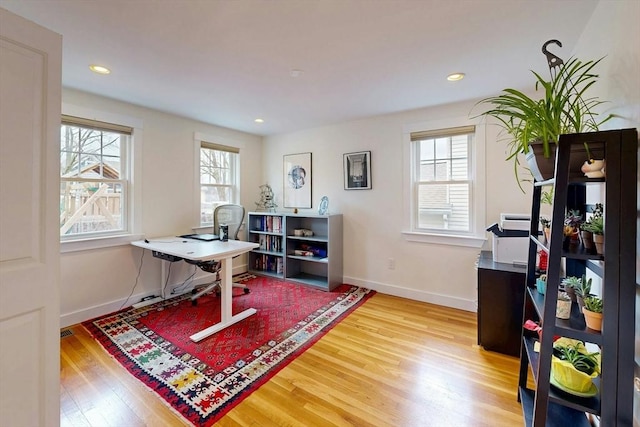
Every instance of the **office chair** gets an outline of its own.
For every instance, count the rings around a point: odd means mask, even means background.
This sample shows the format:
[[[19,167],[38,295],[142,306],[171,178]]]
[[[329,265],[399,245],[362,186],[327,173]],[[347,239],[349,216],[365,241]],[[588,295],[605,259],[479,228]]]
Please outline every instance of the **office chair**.
[[[237,240],[240,229],[244,220],[245,213],[245,209],[242,205],[228,204],[217,206],[214,212],[213,217],[214,221],[213,230],[214,234],[219,235],[220,225],[228,225],[228,239]],[[208,261],[203,261],[191,262],[204,271],[215,274],[215,280],[204,287],[201,291],[193,290],[194,295],[191,298],[193,306],[197,305],[197,299],[203,295],[214,290],[219,294],[221,290],[221,280],[220,273],[222,264],[221,261],[212,260]],[[245,294],[249,294],[250,290],[247,286],[233,282],[232,287],[242,288]]]

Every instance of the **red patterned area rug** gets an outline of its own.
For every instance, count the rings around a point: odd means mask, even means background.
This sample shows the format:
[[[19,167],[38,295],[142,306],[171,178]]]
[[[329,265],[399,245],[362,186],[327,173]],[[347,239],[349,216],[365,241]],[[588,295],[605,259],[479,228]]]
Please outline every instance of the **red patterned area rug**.
[[[233,312],[237,313],[251,307],[258,309],[256,314],[197,343],[192,342],[188,336],[220,321],[220,300],[214,293],[201,297],[197,306],[192,306],[189,295],[182,296],[137,309],[131,308],[82,323],[97,341],[133,375],[154,391],[187,420],[196,426],[210,426],[236,405],[307,349],[347,315],[372,295],[374,291],[343,284],[331,293],[273,278],[255,277],[244,282],[252,291],[244,295],[241,289],[234,289]]]

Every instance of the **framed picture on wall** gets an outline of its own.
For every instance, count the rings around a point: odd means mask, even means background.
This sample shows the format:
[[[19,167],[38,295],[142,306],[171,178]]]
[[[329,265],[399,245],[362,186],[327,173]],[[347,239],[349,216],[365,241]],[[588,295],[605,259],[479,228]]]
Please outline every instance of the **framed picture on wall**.
[[[294,154],[284,155],[283,162],[284,204],[285,208],[312,208],[312,182],[311,153]]]
[[[344,190],[363,190],[372,189],[371,176],[371,151],[363,151],[361,152],[347,153],[343,155],[344,178]]]

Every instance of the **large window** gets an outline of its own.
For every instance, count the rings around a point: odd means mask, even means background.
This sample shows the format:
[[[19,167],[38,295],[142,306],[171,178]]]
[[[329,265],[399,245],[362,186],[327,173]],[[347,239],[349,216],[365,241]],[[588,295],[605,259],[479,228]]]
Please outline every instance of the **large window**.
[[[129,158],[131,147],[133,128],[69,116],[63,116],[61,129],[60,164],[60,233],[62,240],[118,235],[129,232],[129,216],[131,209],[128,198],[130,175]]]
[[[446,231],[450,233],[467,233],[471,232],[472,202],[471,149],[475,128],[472,126],[411,133],[413,156],[415,162],[413,182],[414,231]]]
[[[239,198],[238,183],[238,173],[239,149],[237,148],[201,141],[200,146],[199,166],[200,186],[200,225],[203,226],[213,225],[213,212],[218,205],[230,203],[238,203]]]

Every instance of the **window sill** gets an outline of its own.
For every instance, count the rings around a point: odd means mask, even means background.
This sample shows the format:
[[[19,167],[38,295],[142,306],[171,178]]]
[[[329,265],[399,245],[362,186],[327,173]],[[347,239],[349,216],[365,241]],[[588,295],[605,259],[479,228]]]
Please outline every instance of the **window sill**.
[[[119,246],[128,245],[133,241],[142,239],[143,235],[139,234],[135,235],[129,234],[121,235],[86,239],[68,240],[60,242],[60,253],[66,253],[97,249]]]
[[[405,239],[412,242],[456,246],[475,248],[481,248],[487,240],[483,237],[452,235],[443,234],[423,233],[407,231],[403,231],[402,233]]]

